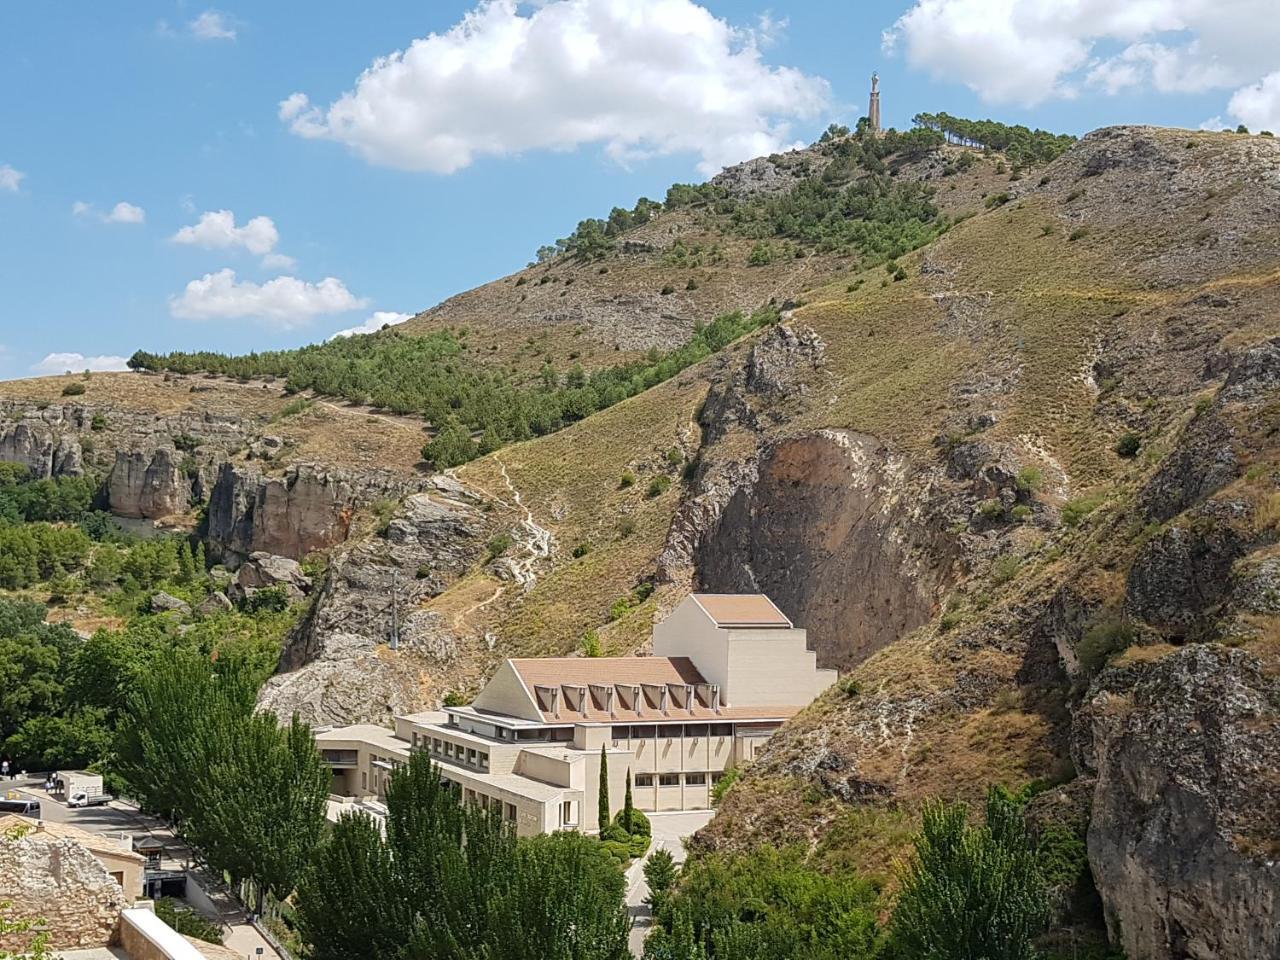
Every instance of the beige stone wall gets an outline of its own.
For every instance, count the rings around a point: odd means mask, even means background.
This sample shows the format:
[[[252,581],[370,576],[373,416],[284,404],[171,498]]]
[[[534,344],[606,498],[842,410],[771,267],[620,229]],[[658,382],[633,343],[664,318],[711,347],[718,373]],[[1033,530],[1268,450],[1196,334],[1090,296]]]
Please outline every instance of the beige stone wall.
[[[115,934],[121,912],[126,906],[124,891],[91,852],[70,840],[35,839],[26,837],[18,839],[0,838],[0,901],[11,901],[9,916],[23,919],[44,918],[53,948],[60,949],[101,946],[109,943]],[[0,949],[21,949],[25,939],[15,936],[8,939],[0,934]]]
[[[531,692],[526,689],[515,670],[509,662],[504,661],[473,703],[477,709],[486,710],[534,721],[541,722],[543,718],[532,697]]]
[[[730,631],[728,670],[728,679],[723,692],[727,703],[734,706],[806,706],[836,680],[836,671],[816,668],[816,653],[808,649],[805,630],[794,628],[789,630]]]

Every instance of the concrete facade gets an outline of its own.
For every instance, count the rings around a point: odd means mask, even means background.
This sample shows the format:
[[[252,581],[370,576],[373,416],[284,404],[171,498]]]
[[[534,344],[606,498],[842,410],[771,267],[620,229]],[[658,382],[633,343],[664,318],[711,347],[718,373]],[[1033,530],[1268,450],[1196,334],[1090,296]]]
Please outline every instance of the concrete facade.
[[[334,794],[342,799],[381,800],[391,773],[415,751],[426,751],[465,801],[497,810],[524,836],[566,829],[595,832],[602,751],[607,764],[611,814],[623,806],[627,772],[632,773],[634,804],[647,812],[709,809],[713,785],[732,767],[749,762],[782,722],[812,701],[836,679],[835,671],[819,670],[805,636],[763,595],[690,595],[654,630],[654,657],[514,659],[503,663],[472,705],[397,717],[394,730],[364,724],[317,732],[317,743],[334,773]]]

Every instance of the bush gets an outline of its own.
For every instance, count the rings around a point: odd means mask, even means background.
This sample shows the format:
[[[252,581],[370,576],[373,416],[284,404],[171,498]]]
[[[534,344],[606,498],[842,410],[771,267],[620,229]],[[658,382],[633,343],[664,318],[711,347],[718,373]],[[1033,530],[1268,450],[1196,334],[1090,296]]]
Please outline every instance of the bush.
[[[688,291],[698,290],[699,285],[696,279],[691,276],[687,281],[685,289]]]
[[[730,789],[741,779],[742,771],[741,767],[729,767],[719,781],[712,786],[711,793],[711,802],[713,807],[718,805]]]
[[[488,541],[486,549],[487,553],[487,562],[491,561],[503,555],[513,544],[513,539],[509,532],[503,532],[494,536]]]
[[[1032,517],[1033,513],[1032,508],[1024,504],[1020,504],[1013,507],[1010,513],[1011,518],[1019,522],[1024,522]]]
[[[998,585],[1009,583],[1016,577],[1022,562],[1020,558],[1011,554],[1007,554],[997,557],[992,564],[990,574],[991,581]]]
[[[613,825],[618,827],[633,837],[643,837],[647,838],[651,836],[651,823],[644,812],[633,807],[631,813],[631,827],[628,831],[624,822],[625,809],[618,811],[613,820]]]
[[[289,605],[289,598],[284,586],[274,586],[257,589],[253,594],[245,597],[241,604],[242,611],[249,614],[266,613],[277,613],[286,610]]]
[[[154,912],[163,921],[180,934],[213,944],[223,944],[223,933],[220,926],[195,912],[174,898],[164,897],[154,901]]]
[[[587,555],[592,550],[590,543],[582,542],[575,546],[572,551],[571,554],[574,559],[579,559]]]
[[[673,447],[666,452],[665,459],[668,464],[673,467],[679,467],[684,461],[684,452],[677,447]]]
[[[634,485],[636,481],[635,473],[627,469],[622,475],[619,482],[619,489],[626,489]]]
[[[591,658],[597,658],[603,656],[603,650],[599,635],[596,630],[589,630],[583,637],[580,646],[583,656]]]
[[[1073,242],[1088,237],[1089,233],[1088,229],[1084,227],[1079,227],[1072,231],[1068,237],[1068,241]]]
[[[1133,458],[1138,452],[1141,446],[1141,439],[1139,435],[1132,431],[1128,431],[1121,436],[1117,442],[1114,449],[1117,455],[1123,458]]]
[[[664,475],[661,475],[654,478],[650,483],[647,490],[647,496],[652,499],[662,495],[670,488],[672,483],[671,478]]]
[[[86,394],[86,386],[81,382],[72,382],[63,387],[61,393],[64,396],[76,396]]]
[[[1135,634],[1133,627],[1121,618],[1112,614],[1104,617],[1090,626],[1075,650],[1083,675],[1091,677],[1106,664],[1109,659],[1126,649],[1134,642]]]
[[[1017,487],[1020,491],[1029,493],[1034,492],[1040,489],[1042,485],[1043,479],[1042,471],[1038,468],[1034,467],[1026,467],[1019,471],[1016,480]]]
[[[99,432],[105,429],[107,424],[105,416],[100,413],[95,413],[91,419],[90,428],[93,432]]]
[[[977,510],[979,517],[983,520],[990,522],[995,522],[1005,519],[1005,507],[999,500],[993,499],[989,499],[980,503]]]
[[[1061,513],[1063,522],[1066,526],[1074,528],[1079,525],[1082,520],[1105,501],[1106,497],[1105,493],[1097,492],[1079,497],[1067,502],[1063,507]]]
[[[442,700],[442,706],[447,707],[460,707],[467,705],[467,698],[461,692],[455,691],[447,691]]]

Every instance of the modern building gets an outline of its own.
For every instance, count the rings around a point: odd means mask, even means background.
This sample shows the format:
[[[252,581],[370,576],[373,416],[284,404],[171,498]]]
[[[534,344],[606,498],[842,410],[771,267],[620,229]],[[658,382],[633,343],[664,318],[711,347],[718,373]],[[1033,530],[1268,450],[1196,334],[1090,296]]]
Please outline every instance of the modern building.
[[[360,724],[317,732],[317,742],[334,775],[333,793],[339,797],[375,801],[383,796],[391,773],[415,751],[427,751],[465,799],[500,811],[523,836],[565,829],[595,831],[601,757],[607,762],[611,811],[622,808],[627,771],[632,774],[634,804],[644,811],[707,809],[713,786],[730,768],[750,761],[778,727],[835,682],[836,672],[818,668],[805,636],[765,595],[693,594],[653,630],[653,657],[507,659],[471,705],[396,717],[394,730]]]

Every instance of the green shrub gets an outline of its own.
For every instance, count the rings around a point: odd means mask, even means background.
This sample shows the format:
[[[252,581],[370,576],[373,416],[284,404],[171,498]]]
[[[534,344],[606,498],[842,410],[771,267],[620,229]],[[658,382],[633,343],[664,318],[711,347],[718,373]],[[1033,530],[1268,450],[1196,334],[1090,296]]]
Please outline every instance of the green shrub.
[[[73,382],[65,385],[60,393],[64,396],[76,396],[86,394],[86,386],[81,382]]]
[[[622,475],[619,482],[619,489],[626,489],[634,485],[636,481],[635,473],[627,469]]]
[[[625,810],[619,810],[613,819],[613,824],[623,829],[623,831],[633,837],[639,836],[647,838],[651,836],[651,822],[644,812],[633,807],[631,814],[631,827],[628,831],[624,822]]]
[[[501,556],[507,552],[513,544],[513,538],[509,532],[502,532],[491,537],[486,546],[487,558],[486,562],[491,561]]]
[[[1069,234],[1068,239],[1071,243],[1089,236],[1089,230],[1085,227],[1078,227]]]
[[[1043,479],[1042,471],[1038,468],[1034,467],[1026,467],[1019,471],[1016,480],[1016,484],[1018,489],[1023,492],[1034,492],[1040,489],[1042,485]]]
[[[944,633],[950,631],[963,622],[963,614],[959,611],[947,611],[941,616],[939,622],[939,631]]]
[[[684,461],[684,452],[677,447],[673,447],[666,452],[665,459],[668,464],[673,467],[679,467]]]
[[[636,527],[634,519],[630,516],[619,519],[617,526],[618,534],[620,538],[625,538],[629,537],[635,533]]]
[[[154,901],[154,912],[163,921],[180,934],[213,944],[222,944],[224,935],[220,926],[195,912],[174,898],[164,897]]]
[[[675,291],[675,286],[668,284],[662,287],[661,291],[661,295],[665,296],[673,294]]]
[[[1123,458],[1132,458],[1136,456],[1141,446],[1141,439],[1140,435],[1132,431],[1128,431],[1121,436],[1117,442],[1114,448],[1117,455]]]
[[[1024,504],[1017,504],[1010,511],[1010,517],[1020,523],[1029,520],[1033,515],[1033,511],[1031,507]]]
[[[574,559],[579,559],[587,555],[591,550],[591,544],[587,542],[582,542],[574,547],[571,554]]]
[[[861,691],[860,683],[853,675],[847,675],[840,678],[837,684],[837,689],[846,697],[852,699],[860,695]]]
[[[463,693],[453,690],[446,692],[442,700],[442,706],[447,707],[458,707],[465,706],[468,702],[466,697]]]
[[[107,421],[104,415],[100,413],[95,413],[91,420],[90,429],[95,432],[99,432],[105,429],[107,425]]]
[[[1061,513],[1063,522],[1066,526],[1074,528],[1095,509],[1105,502],[1106,496],[1105,492],[1094,492],[1070,500],[1063,507]]]
[[[773,262],[775,254],[772,246],[764,241],[758,241],[753,247],[749,254],[747,262],[749,266],[762,266],[767,265]]]
[[[583,637],[580,646],[583,656],[591,658],[597,658],[603,656],[603,650],[600,638],[598,632],[594,629],[588,631]]]
[[[687,281],[685,289],[689,291],[698,290],[699,285],[696,279],[691,276]]]
[[[990,573],[990,578],[993,583],[999,585],[1008,583],[1015,579],[1022,563],[1020,558],[1011,554],[1005,554],[996,558],[992,563]]]
[[[978,507],[977,511],[980,518],[985,521],[994,522],[1005,519],[1005,508],[1001,501],[994,499],[989,499],[981,502]]]
[[[664,475],[659,475],[651,480],[647,490],[647,496],[652,499],[660,496],[668,490],[672,484],[671,478]]]
[[[1116,614],[1107,614],[1088,627],[1076,649],[1076,653],[1081,669],[1085,676],[1090,677],[1097,673],[1111,658],[1129,647],[1135,638],[1135,632],[1131,625]]]
[[[732,787],[742,778],[742,768],[735,766],[725,771],[723,776],[711,787],[711,798],[712,806],[717,806]]]
[[[283,612],[289,605],[289,597],[284,587],[280,586],[259,588],[252,594],[245,597],[240,606],[243,612],[250,614]]]

